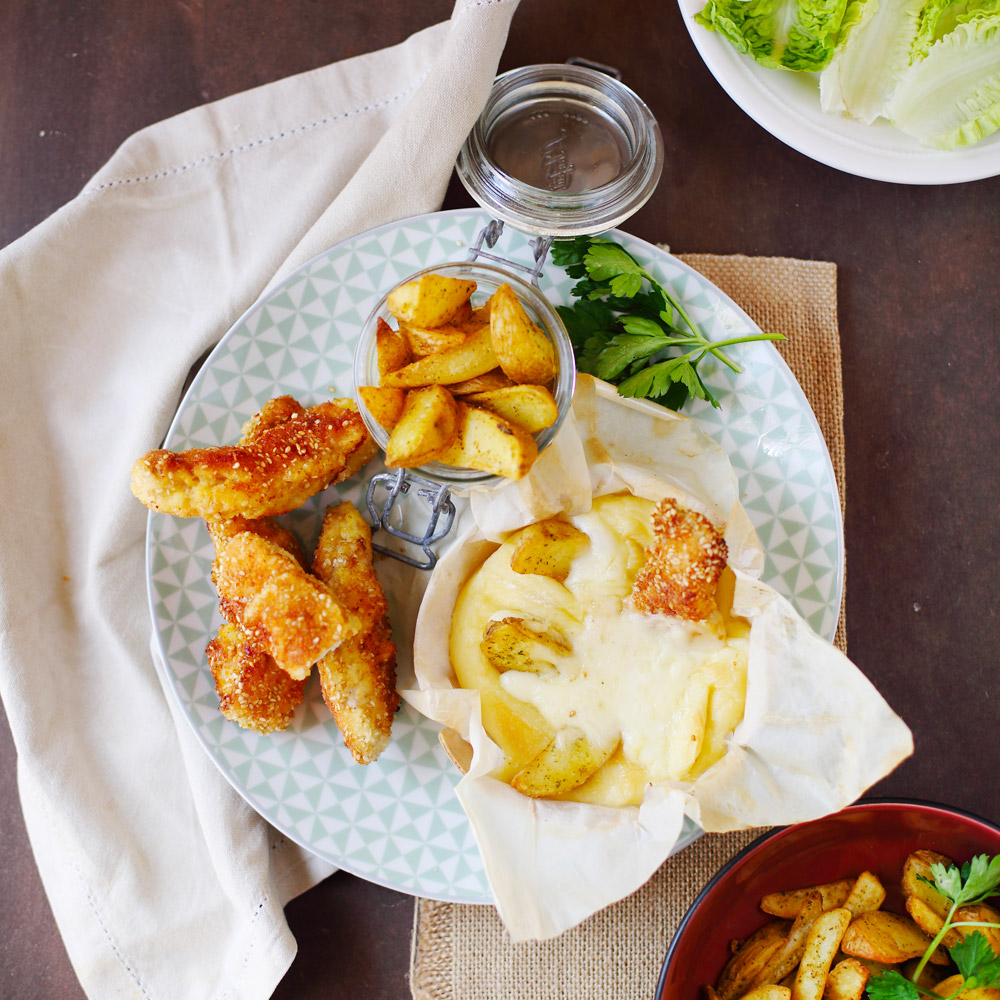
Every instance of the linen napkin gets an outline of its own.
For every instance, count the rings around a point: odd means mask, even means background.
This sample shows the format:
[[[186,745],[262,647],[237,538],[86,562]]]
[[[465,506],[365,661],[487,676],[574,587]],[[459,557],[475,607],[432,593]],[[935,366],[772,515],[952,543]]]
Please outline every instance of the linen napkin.
[[[18,753],[18,783],[27,829],[47,893],[75,970],[89,997],[262,998],[270,995],[294,956],[295,948],[282,905],[329,873],[331,868],[280,837],[234,792],[200,747],[161,681],[151,650],[143,564],[146,513],[129,492],[132,461],[161,442],[189,368],[270,284],[321,250],[361,230],[439,207],[461,143],[488,95],[517,0],[458,0],[449,22],[429,27],[400,45],[268,85],[163,121],[131,137],[73,201],[0,254],[0,314],[3,318],[0,519],[0,689]]]

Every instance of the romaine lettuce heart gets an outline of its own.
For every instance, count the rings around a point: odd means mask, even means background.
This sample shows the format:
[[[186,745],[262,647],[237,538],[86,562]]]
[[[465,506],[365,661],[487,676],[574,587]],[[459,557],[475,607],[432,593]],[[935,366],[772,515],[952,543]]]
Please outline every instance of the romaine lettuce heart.
[[[694,18],[699,24],[724,36],[737,50],[750,56],[765,67],[804,71],[819,71],[830,61],[838,36],[848,0],[708,0],[708,4]]]

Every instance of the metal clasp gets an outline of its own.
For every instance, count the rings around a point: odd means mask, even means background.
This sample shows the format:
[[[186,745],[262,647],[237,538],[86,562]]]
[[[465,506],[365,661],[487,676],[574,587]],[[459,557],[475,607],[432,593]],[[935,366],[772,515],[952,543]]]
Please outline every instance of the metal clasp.
[[[433,482],[402,468],[393,472],[378,473],[370,479],[367,492],[367,507],[374,522],[373,535],[381,529],[394,538],[420,548],[423,554],[422,559],[380,544],[373,539],[373,549],[418,569],[431,570],[439,557],[430,547],[449,533],[456,515],[456,509],[450,497],[450,488],[446,485]],[[423,535],[417,535],[389,523],[389,517],[400,496],[408,493],[415,486],[418,497],[430,506],[430,516]],[[389,492],[380,512],[375,501],[375,489],[383,485]]]
[[[538,280],[544,267],[548,252],[554,238],[550,236],[540,236],[530,241],[535,262],[533,267],[490,253],[482,249],[484,242],[491,250],[495,245],[504,231],[504,221],[493,219],[481,230],[475,242],[470,249],[467,260],[471,262],[484,258],[499,264],[503,264],[529,275],[531,284],[538,288]]]

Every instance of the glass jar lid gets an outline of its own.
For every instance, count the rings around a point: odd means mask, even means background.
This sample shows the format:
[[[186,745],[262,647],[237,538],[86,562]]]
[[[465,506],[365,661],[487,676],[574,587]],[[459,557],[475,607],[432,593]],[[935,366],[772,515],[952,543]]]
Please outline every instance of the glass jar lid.
[[[542,64],[515,69],[497,77],[484,109],[462,147],[457,162],[457,174],[475,201],[498,219],[525,233],[561,237],[599,233],[617,226],[646,203],[659,181],[663,164],[663,145],[659,127],[645,103],[623,83],[597,69],[571,64]]]

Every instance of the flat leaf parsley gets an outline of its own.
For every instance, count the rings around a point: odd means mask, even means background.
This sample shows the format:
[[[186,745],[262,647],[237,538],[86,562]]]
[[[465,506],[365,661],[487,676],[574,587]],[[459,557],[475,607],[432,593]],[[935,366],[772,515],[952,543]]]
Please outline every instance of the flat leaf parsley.
[[[621,396],[647,398],[677,411],[691,395],[719,406],[698,371],[698,364],[710,353],[736,373],[741,369],[721,349],[738,343],[785,339],[782,335],[763,333],[710,342],[698,329],[680,302],[620,245],[604,238],[584,236],[554,242],[551,249],[553,262],[578,281],[573,289],[574,305],[557,307],[573,343],[578,369],[616,385]]]

